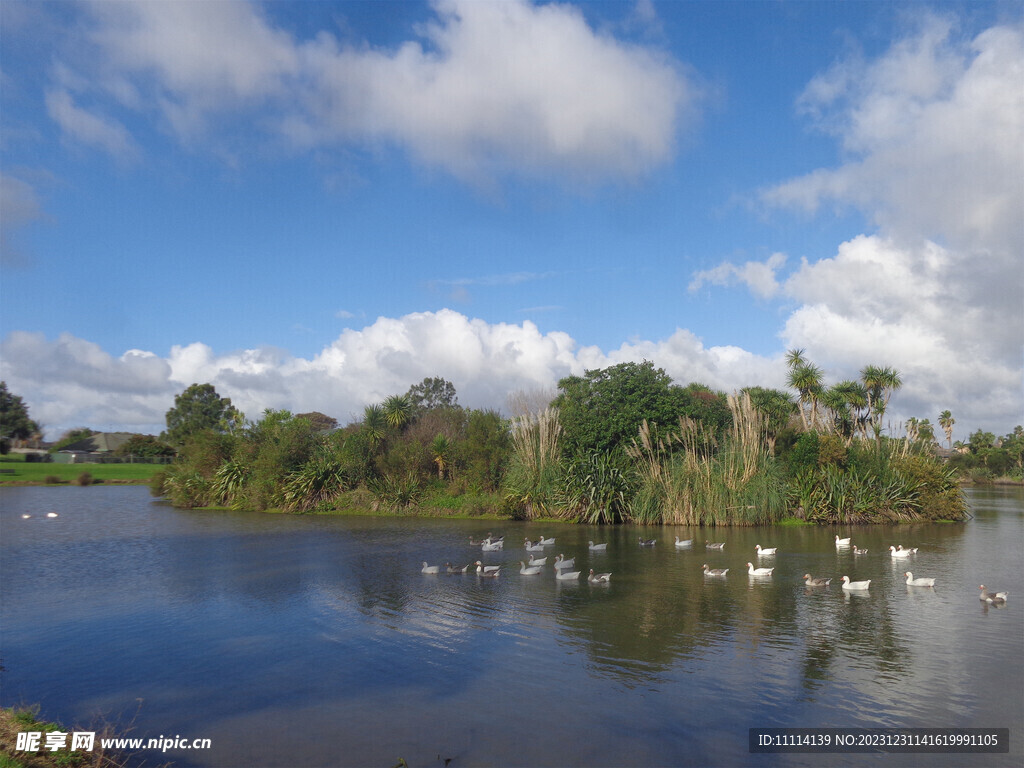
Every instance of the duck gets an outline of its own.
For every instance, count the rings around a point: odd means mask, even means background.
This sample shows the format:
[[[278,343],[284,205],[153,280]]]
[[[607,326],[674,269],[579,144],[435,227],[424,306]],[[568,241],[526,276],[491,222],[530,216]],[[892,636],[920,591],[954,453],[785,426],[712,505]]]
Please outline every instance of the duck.
[[[864,591],[868,590],[871,580],[852,582],[845,574],[842,578],[843,584],[842,589],[849,591]]]
[[[868,553],[868,549],[864,548],[859,548],[854,545],[853,548],[855,555],[863,555]]]
[[[556,565],[555,572],[555,576],[556,580],[578,580],[580,576],[581,571],[575,571],[559,570]]]
[[[608,546],[607,542],[596,544],[592,541],[588,541],[588,549],[591,551],[606,551]]]
[[[556,558],[554,564],[555,569],[565,569],[573,567],[574,565],[575,558],[566,559],[561,553]]]
[[[525,548],[527,552],[536,552],[543,551],[543,545],[539,542],[532,542],[528,539],[524,539],[525,544]]]
[[[58,513],[54,512],[50,512],[46,513],[46,518],[56,518],[59,516]]]
[[[933,587],[935,583],[935,578],[926,578],[924,577],[914,578],[912,572],[905,572],[906,579],[906,583],[908,586],[927,587]]]
[[[448,574],[462,574],[467,573],[473,564],[468,565],[464,566],[452,566],[451,563],[446,563],[446,570]]]
[[[486,540],[489,543],[503,541],[505,536],[495,536],[489,531]]]
[[[21,518],[26,520],[31,518],[31,514],[27,514],[27,513],[21,515]]]
[[[482,551],[496,551],[503,550],[503,541],[496,541],[491,543],[485,540],[481,547]]]
[[[591,584],[598,583],[608,583],[612,574],[610,573],[605,573],[595,574],[594,570],[590,568],[588,580]]]
[[[723,569],[711,569],[707,564],[703,564],[703,572],[705,576],[726,576],[728,572],[729,568]]]
[[[440,566],[429,566],[425,560],[422,567],[421,572],[425,574],[438,574],[439,572]]]
[[[917,549],[903,549],[901,545],[899,548],[890,545],[889,548],[892,557],[897,558],[905,558],[917,552]]]
[[[837,535],[835,535],[835,544],[836,548],[849,548],[851,545],[851,537],[841,538]]]
[[[646,540],[641,537],[638,537],[639,545],[642,547],[653,547],[656,545],[657,541],[653,539]]]
[[[832,579],[830,578],[814,578],[809,574],[805,574],[803,577],[807,586],[812,587],[829,586]]]
[[[992,603],[1005,603],[1009,593],[1005,591],[997,592],[987,592],[985,585],[980,585],[980,600]]]
[[[481,561],[477,561],[475,564],[477,567],[477,572],[483,574],[489,575],[490,574],[495,573],[502,567],[499,565],[483,565]]]
[[[755,545],[755,549],[759,557],[760,556],[774,556],[777,552],[777,547],[769,548],[763,548],[759,545]]]
[[[678,536],[675,536],[675,548],[683,548],[690,547],[693,543],[693,539],[684,540],[680,540]]]
[[[541,558],[536,558],[531,554],[529,558],[528,565],[531,566],[541,566],[546,565],[547,557]]]
[[[538,565],[529,567],[521,560],[521,567],[520,574],[529,576],[530,575],[536,575],[541,573],[542,567]]]
[[[705,542],[706,549],[711,550],[724,550],[724,542],[715,543],[711,542]]]
[[[537,543],[543,546],[549,546],[555,544],[555,538],[553,537],[549,538],[545,538],[541,536]]]
[[[475,540],[471,535],[469,538],[469,544],[472,546],[479,546],[485,543],[485,540]]]
[[[748,573],[750,576],[765,577],[771,576],[774,568],[754,568],[752,563],[748,562]]]
[[[477,573],[479,577],[490,578],[497,578],[500,574],[500,569],[495,567],[495,570],[483,571],[478,568]]]

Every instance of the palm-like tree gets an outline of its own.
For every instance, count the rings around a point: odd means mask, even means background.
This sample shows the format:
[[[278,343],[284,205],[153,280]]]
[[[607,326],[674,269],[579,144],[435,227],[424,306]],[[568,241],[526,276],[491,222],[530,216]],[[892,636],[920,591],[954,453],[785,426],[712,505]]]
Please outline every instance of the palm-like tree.
[[[955,422],[950,410],[945,410],[939,415],[938,420],[939,424],[945,433],[947,440],[948,447],[952,449],[952,438],[953,426]]]
[[[451,451],[451,442],[442,434],[438,434],[433,440],[430,447],[430,451],[433,463],[438,467],[438,478],[444,480],[445,471],[449,468]]]
[[[832,412],[834,424],[838,432],[846,438],[847,444],[851,443],[857,430],[866,435],[866,425],[867,393],[865,389],[859,382],[848,380],[832,386],[822,394],[822,403]]]
[[[882,420],[892,394],[903,385],[902,378],[899,372],[891,367],[883,367],[868,365],[861,372],[861,379],[867,392],[868,402],[867,408],[869,413],[876,440],[880,439]]]
[[[414,411],[414,407],[410,399],[407,395],[393,395],[386,398],[382,406],[385,419],[390,426],[397,429],[401,428],[411,421]]]
[[[788,385],[798,391],[801,419],[805,429],[812,429],[816,427],[818,403],[823,391],[823,370],[803,359],[803,350],[792,350],[786,355],[790,366],[790,370],[787,381]]]
[[[364,412],[362,428],[367,437],[371,450],[375,450],[386,437],[388,424],[386,419],[384,410],[380,404],[373,404],[365,407]]]

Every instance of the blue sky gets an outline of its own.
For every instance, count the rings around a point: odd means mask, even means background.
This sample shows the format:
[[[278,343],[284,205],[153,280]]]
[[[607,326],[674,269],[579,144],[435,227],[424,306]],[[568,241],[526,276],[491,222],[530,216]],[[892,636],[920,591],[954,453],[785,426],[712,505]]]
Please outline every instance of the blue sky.
[[[1019,3],[675,2],[535,3],[447,0],[433,3],[276,2],[6,3],[2,4],[0,188],[3,219],[0,373],[53,438],[73,426],[158,432],[176,391],[207,380],[254,419],[266,407],[322,411],[347,422],[367,405],[433,374],[453,380],[464,405],[504,408],[509,392],[550,392],[562,376],[627,360],[651,359],[683,384],[696,380],[726,391],[753,384],[784,387],[786,348],[802,347],[832,382],[854,377],[865,364],[894,365],[906,382],[891,404],[892,422],[953,410],[958,439],[980,427],[1003,434],[1022,421],[1024,107],[1024,31]]]

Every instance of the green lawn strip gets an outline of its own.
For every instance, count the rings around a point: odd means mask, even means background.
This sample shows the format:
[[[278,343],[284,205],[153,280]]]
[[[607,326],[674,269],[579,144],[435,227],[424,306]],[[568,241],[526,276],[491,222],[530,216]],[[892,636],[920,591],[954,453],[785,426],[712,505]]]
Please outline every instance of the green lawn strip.
[[[144,484],[160,469],[166,465],[150,464],[87,464],[28,463],[3,457],[0,461],[0,470],[13,470],[13,472],[0,472],[0,485],[11,484],[62,485],[75,484],[84,473],[90,474],[94,482],[136,484]]]

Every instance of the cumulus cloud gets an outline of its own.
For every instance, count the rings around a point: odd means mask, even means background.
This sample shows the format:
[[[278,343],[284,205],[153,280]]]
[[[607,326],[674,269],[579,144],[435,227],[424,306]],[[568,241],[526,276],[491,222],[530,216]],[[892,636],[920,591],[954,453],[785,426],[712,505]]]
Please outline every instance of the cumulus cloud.
[[[435,0],[433,21],[417,31],[419,36],[389,50],[344,43],[325,30],[306,40],[275,26],[256,4],[236,2],[93,3],[100,89],[127,106],[145,110],[154,105],[176,134],[190,140],[221,118],[245,114],[278,138],[304,148],[353,144],[398,146],[419,162],[475,184],[491,184],[496,176],[543,177],[587,182],[636,176],[670,159],[680,125],[695,114],[698,90],[673,61],[655,50],[625,43],[590,28],[579,9],[557,3],[538,5],[522,0],[498,3],[467,0]],[[110,149],[121,137],[116,125],[76,109],[67,92],[55,91],[51,113],[69,136]]]
[[[364,328],[346,330],[311,359],[295,357],[282,350],[263,348],[218,354],[202,342],[173,347],[166,359],[149,352],[130,350],[117,359],[90,342],[66,334],[52,341],[37,333],[13,332],[0,345],[6,378],[11,389],[26,398],[33,416],[44,423],[50,438],[68,428],[82,424],[105,429],[158,432],[164,427],[164,414],[173,404],[173,395],[193,383],[210,383],[254,420],[267,408],[284,408],[295,412],[322,411],[344,422],[358,417],[364,406],[404,391],[427,376],[441,376],[455,383],[461,403],[470,407],[502,408],[513,391],[554,390],[559,378],[626,361],[652,360],[682,384],[695,380],[726,391],[755,383],[782,385],[782,365],[734,347],[705,347],[694,334],[681,329],[665,340],[633,342],[607,353],[595,347],[580,347],[567,333],[542,333],[532,322],[491,324],[448,309],[377,320]]]
[[[813,360],[842,378],[855,377],[864,364],[893,365],[903,372],[906,385],[893,404],[895,417],[932,417],[950,407],[960,420],[1000,430],[1023,412],[1021,354],[1024,341],[1024,275],[1020,261],[1024,240],[1019,213],[1024,210],[1024,103],[1019,86],[1024,79],[1024,30],[1018,26],[996,26],[963,43],[954,39],[949,21],[929,16],[919,30],[873,61],[852,55],[809,82],[797,105],[821,129],[835,136],[848,160],[838,168],[817,170],[762,192],[766,204],[816,211],[826,200],[858,208],[878,226],[878,233],[851,238],[830,255],[812,263],[806,260],[780,285],[770,264],[724,265],[695,274],[691,286],[745,284],[760,298],[775,294],[794,305],[780,335],[787,346],[804,348]]]

